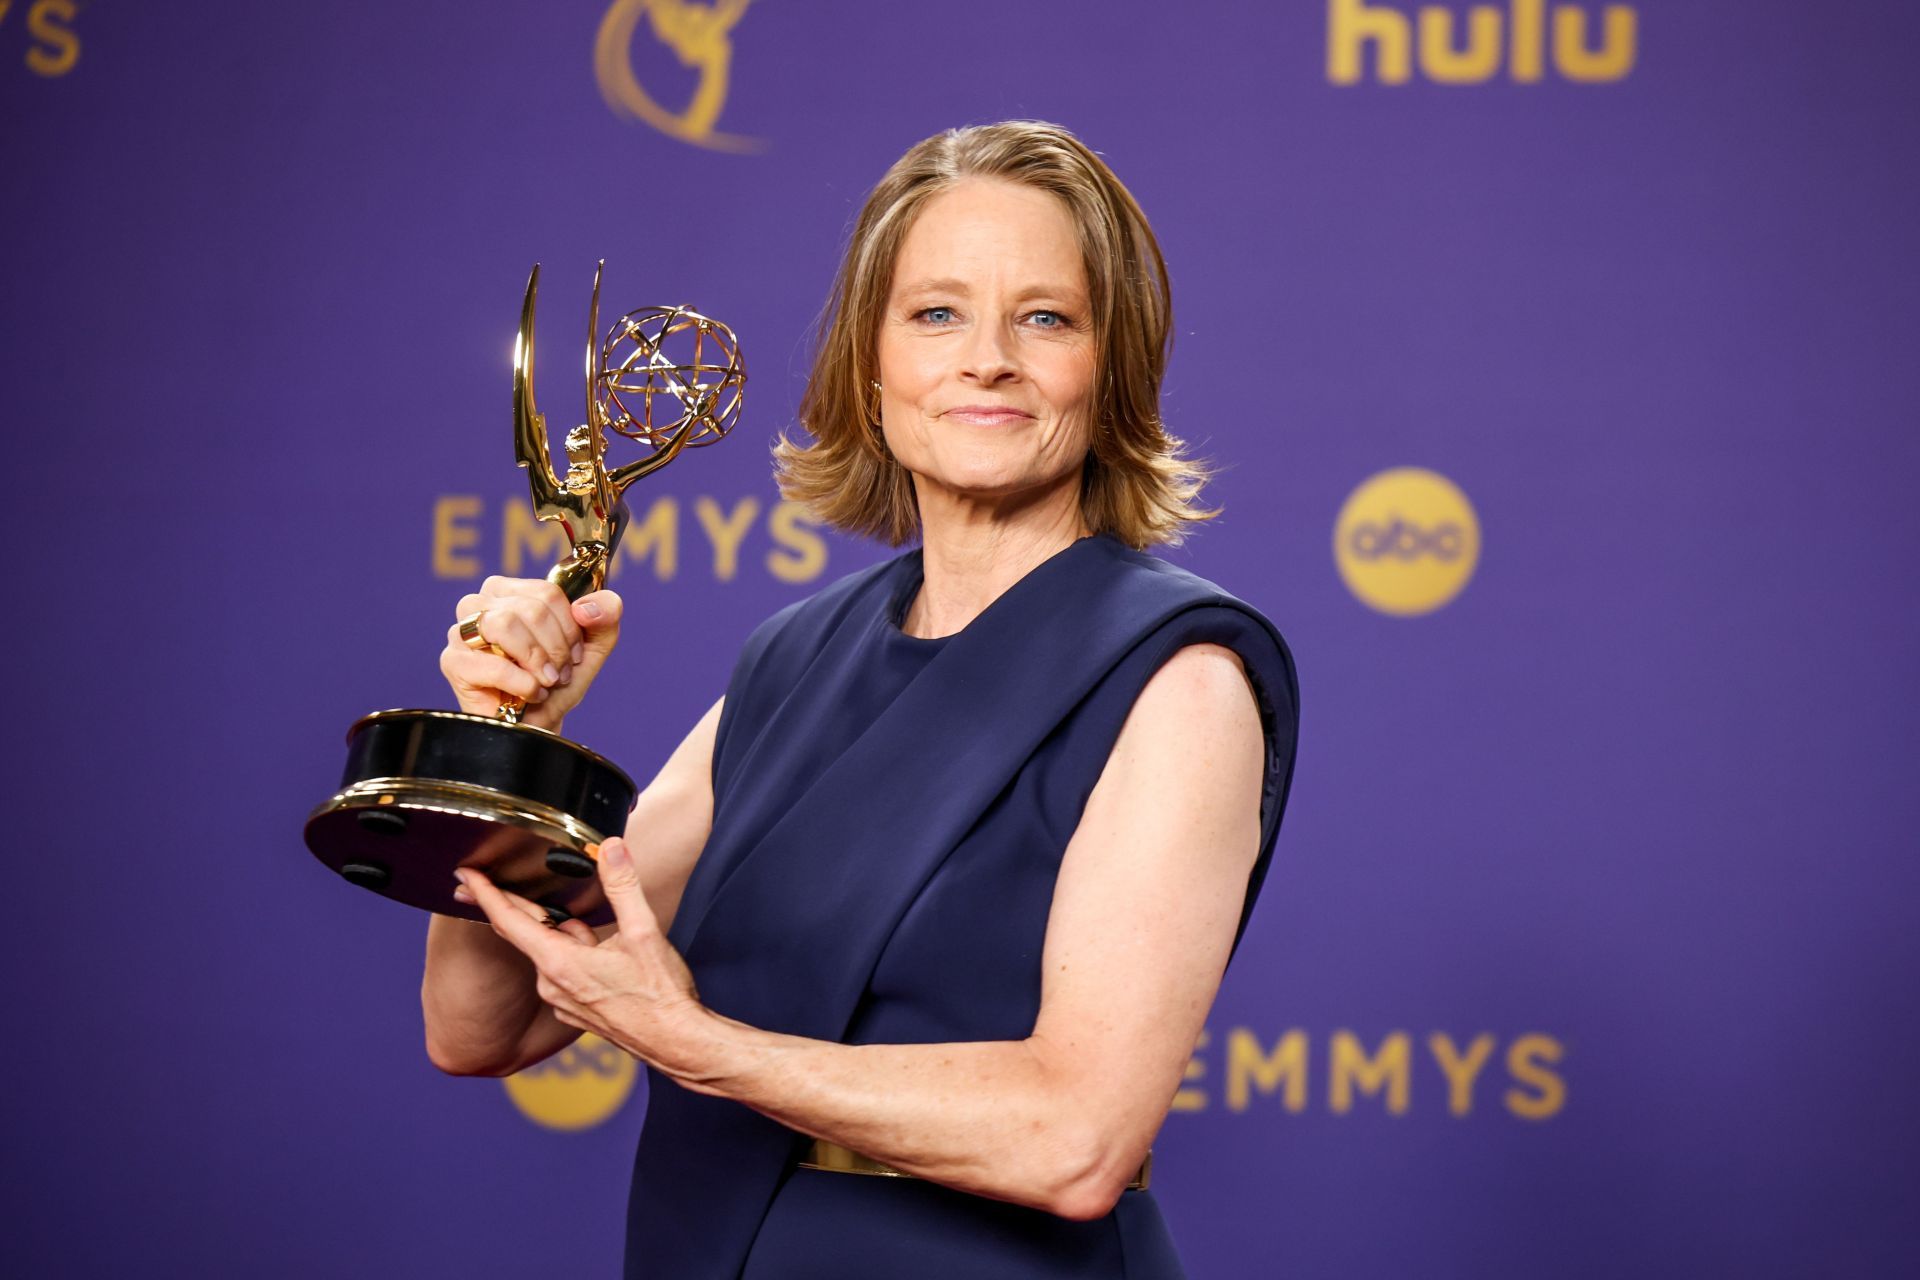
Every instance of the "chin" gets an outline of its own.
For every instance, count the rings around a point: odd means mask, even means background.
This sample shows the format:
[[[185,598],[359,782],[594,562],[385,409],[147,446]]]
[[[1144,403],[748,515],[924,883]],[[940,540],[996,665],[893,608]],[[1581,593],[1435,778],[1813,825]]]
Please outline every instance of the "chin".
[[[1054,479],[1029,472],[987,468],[949,468],[932,475],[928,478],[952,493],[974,499],[1005,499],[1024,494],[1039,495],[1053,485]]]
[[[1038,454],[1032,448],[1006,447],[1017,442],[1002,440],[975,440],[954,448],[958,441],[943,442],[949,447],[928,449],[919,459],[904,459],[907,467],[928,482],[957,495],[978,499],[1004,499],[1023,494],[1039,495],[1064,483],[1077,483],[1081,468],[1078,461],[1062,469],[1060,459]]]

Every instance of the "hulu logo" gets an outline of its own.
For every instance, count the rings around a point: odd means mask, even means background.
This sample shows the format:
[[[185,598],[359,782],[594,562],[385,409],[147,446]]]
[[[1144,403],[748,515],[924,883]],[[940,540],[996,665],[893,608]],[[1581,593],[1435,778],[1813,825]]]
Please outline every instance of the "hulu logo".
[[[1416,32],[1418,65],[1426,80],[1443,84],[1474,84],[1493,80],[1504,64],[1513,82],[1536,83],[1546,76],[1549,47],[1548,0],[1509,0],[1506,11],[1493,5],[1472,5],[1461,20],[1449,7],[1424,3],[1412,17],[1387,5],[1366,0],[1329,0],[1328,41],[1328,77],[1336,85],[1361,83],[1366,50],[1372,49],[1376,80],[1386,84],[1404,84],[1412,77]],[[1552,5],[1550,50],[1553,71],[1566,80],[1585,83],[1617,81],[1631,73],[1637,55],[1637,12],[1628,5],[1610,4],[1605,7],[1596,46],[1589,31],[1589,14],[1579,4]]]

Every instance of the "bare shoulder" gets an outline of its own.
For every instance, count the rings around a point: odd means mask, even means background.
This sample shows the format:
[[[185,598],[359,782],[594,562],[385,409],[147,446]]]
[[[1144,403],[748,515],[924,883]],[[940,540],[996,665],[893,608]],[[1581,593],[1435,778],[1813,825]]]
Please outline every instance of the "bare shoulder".
[[[1124,831],[1128,840],[1178,847],[1186,858],[1196,853],[1195,836],[1202,831],[1218,837],[1237,863],[1242,853],[1250,860],[1258,838],[1242,841],[1248,822],[1257,838],[1260,789],[1265,761],[1265,740],[1258,707],[1242,661],[1232,650],[1212,643],[1182,647],[1166,660],[1143,687],[1121,729],[1088,804],[1087,816],[1112,840]]]
[[[1177,694],[1212,700],[1219,703],[1237,703],[1243,694],[1251,707],[1251,694],[1243,661],[1232,649],[1214,643],[1195,643],[1180,648],[1155,672],[1143,693],[1157,689],[1162,698]]]
[[[1139,694],[1116,746],[1158,744],[1158,755],[1177,745],[1181,752],[1209,742],[1231,751],[1262,737],[1258,708],[1243,662],[1233,650],[1219,644],[1203,643],[1181,647],[1156,671]]]

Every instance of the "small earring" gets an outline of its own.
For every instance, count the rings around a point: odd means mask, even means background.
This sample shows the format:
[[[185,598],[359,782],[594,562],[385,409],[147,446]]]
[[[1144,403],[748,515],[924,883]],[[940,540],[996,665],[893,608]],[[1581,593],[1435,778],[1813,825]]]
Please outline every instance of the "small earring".
[[[874,380],[870,380],[869,386],[876,392],[883,392],[882,384]]]

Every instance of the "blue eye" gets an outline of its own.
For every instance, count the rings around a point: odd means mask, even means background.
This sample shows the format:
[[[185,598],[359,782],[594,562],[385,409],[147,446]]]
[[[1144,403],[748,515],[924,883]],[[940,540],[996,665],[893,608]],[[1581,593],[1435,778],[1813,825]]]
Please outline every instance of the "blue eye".
[[[943,324],[952,320],[953,312],[951,308],[939,306],[924,309],[917,314],[920,318],[936,324]]]
[[[1034,321],[1038,327],[1051,328],[1060,328],[1067,327],[1068,323],[1067,318],[1057,312],[1049,311],[1039,311],[1031,314],[1030,319]]]

